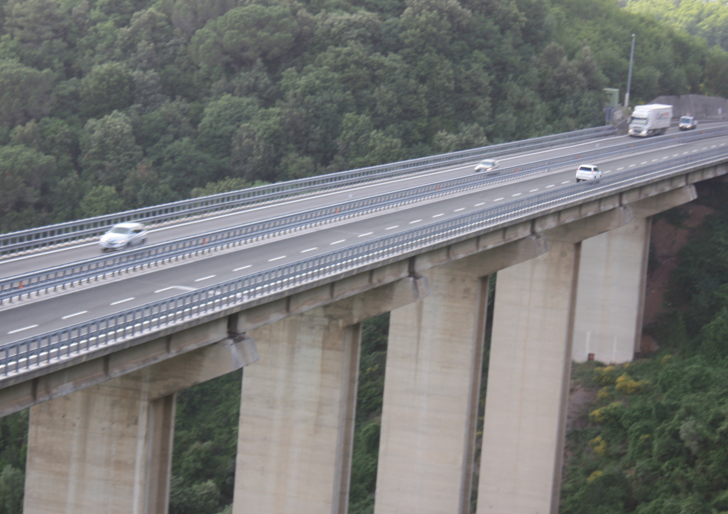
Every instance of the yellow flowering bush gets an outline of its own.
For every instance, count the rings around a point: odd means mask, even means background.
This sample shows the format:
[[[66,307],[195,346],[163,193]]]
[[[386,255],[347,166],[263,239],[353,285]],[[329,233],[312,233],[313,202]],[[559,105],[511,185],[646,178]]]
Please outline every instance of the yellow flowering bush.
[[[601,423],[607,423],[611,421],[618,421],[624,408],[620,402],[612,402],[606,406],[593,410],[589,415],[589,419],[594,422]]]
[[[587,483],[591,483],[604,473],[603,472],[599,470],[595,471],[587,478]]]
[[[589,441],[589,446],[591,446],[595,454],[602,457],[606,454],[607,446],[607,441],[600,436],[597,437]]]
[[[610,385],[615,383],[616,379],[616,366],[607,366],[605,367],[597,367],[594,371],[595,375],[595,379],[599,385],[604,386]]]

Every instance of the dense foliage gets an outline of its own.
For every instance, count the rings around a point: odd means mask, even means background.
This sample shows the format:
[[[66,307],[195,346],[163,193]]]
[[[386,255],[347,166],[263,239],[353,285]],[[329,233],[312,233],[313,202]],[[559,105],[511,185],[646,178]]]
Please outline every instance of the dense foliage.
[[[576,382],[599,391],[581,428],[570,431],[567,444],[569,460],[562,492],[561,514],[610,514],[634,512],[640,514],[714,514],[728,512],[728,266],[728,211],[725,207],[726,186],[712,183],[706,202],[720,210],[705,222],[681,252],[679,264],[673,273],[662,319],[647,328],[665,349],[657,356],[622,366],[581,365],[575,374]],[[666,216],[676,224],[683,219],[678,208]]]
[[[724,0],[713,1],[691,0],[621,0],[629,11],[655,17],[663,23],[702,37],[708,42],[709,46],[720,46],[724,50],[728,50],[728,3]]]
[[[625,88],[631,33],[640,34],[632,93],[634,100],[684,93],[728,94],[726,52],[708,49],[706,42],[660,25],[652,18],[620,9],[615,0],[134,0],[119,2],[97,0],[0,0],[0,228],[2,232],[180,199],[207,191],[294,178],[601,124],[605,86]]]

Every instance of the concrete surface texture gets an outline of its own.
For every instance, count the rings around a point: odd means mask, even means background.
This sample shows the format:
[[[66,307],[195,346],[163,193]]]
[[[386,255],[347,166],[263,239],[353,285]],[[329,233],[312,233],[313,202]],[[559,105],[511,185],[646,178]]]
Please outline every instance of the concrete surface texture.
[[[477,510],[478,514],[546,514],[557,510],[566,405],[570,368],[572,330],[580,244],[549,241],[549,252],[535,259],[500,271],[497,277],[494,317],[486,398]]]
[[[130,514],[166,514],[169,488],[172,440],[173,436],[175,392],[190,386],[236,370],[248,363],[239,357],[251,351],[242,348],[253,343],[249,339],[234,343],[229,341],[212,345],[143,369],[32,407],[30,413],[24,508],[25,514]]]
[[[316,514],[330,511],[348,491],[348,466],[351,450],[359,345],[360,325],[347,326],[327,316],[325,308],[318,308],[251,331],[257,345],[260,361],[246,370],[243,379],[236,473],[234,513]]]
[[[583,241],[581,249],[574,334],[573,360],[581,363],[590,359],[608,363],[631,362],[640,340],[647,258],[649,250],[650,219],[639,218],[628,225]]]
[[[322,307],[318,307],[250,331],[256,342],[260,361],[246,369],[243,378],[233,514],[265,513],[296,514],[345,513],[347,508],[359,358],[360,323],[366,319],[416,301],[428,290],[425,280],[407,278]]]
[[[484,259],[484,253],[424,272],[430,285],[431,295],[414,304],[392,311],[390,322],[375,507],[374,514],[415,513],[422,514],[469,513],[475,424],[477,416],[478,393],[484,335],[487,279],[481,279],[471,262]]]
[[[699,120],[724,120],[728,119],[728,99],[694,94],[686,95],[659,96],[650,103],[673,105],[673,117],[677,118],[684,115],[690,115],[698,117]]]

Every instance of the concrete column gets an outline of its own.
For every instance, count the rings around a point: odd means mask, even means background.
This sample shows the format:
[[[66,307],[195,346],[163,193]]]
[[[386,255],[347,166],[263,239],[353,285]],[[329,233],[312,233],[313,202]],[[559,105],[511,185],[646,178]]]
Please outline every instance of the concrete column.
[[[130,514],[163,514],[167,513],[176,391],[238,369],[249,362],[251,340],[242,340],[214,344],[142,369],[31,407],[26,474],[24,514]]]
[[[391,311],[376,492],[375,514],[464,514],[469,512],[473,456],[482,356],[487,295],[487,275],[482,268],[484,256],[480,254],[424,272],[429,282],[431,295],[416,303]]]
[[[549,251],[537,258],[498,272],[485,411],[477,510],[478,514],[544,514],[557,512],[564,435],[563,427],[565,419],[570,370],[572,333],[579,261],[579,244],[549,241]]]
[[[248,332],[256,341],[260,361],[246,370],[243,378],[233,514],[345,514],[347,510],[359,356],[360,322],[367,318],[417,300],[426,285],[411,278],[372,290],[253,329]]]
[[[650,236],[651,218],[639,218],[628,225],[583,241],[581,250],[574,334],[573,361],[584,362],[591,356],[594,360],[609,363],[630,362],[640,346],[645,285]]]
[[[360,325],[346,326],[327,318],[324,307],[250,331],[257,343],[260,361],[246,372],[243,379],[234,508],[234,514],[318,514],[340,511],[334,508],[348,490],[348,462],[351,451],[351,434],[355,407]]]

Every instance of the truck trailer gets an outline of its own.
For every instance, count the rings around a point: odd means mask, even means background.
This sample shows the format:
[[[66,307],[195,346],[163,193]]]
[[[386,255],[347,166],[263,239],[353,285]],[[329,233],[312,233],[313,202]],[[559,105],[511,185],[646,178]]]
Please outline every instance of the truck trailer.
[[[630,118],[628,133],[630,136],[645,137],[656,135],[664,134],[670,126],[672,115],[672,106],[661,104],[649,104],[636,106]]]

